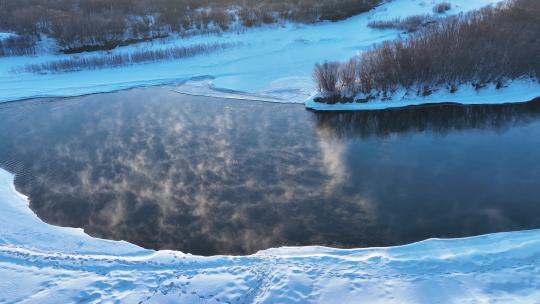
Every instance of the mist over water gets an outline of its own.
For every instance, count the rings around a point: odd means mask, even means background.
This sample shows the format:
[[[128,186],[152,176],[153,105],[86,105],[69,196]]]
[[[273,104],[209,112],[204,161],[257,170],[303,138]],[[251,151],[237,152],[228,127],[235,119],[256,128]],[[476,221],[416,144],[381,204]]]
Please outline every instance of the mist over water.
[[[72,98],[29,101],[0,105],[0,166],[16,174],[16,188],[30,198],[32,208],[44,221],[61,226],[81,227],[93,236],[129,241],[147,248],[179,250],[196,254],[245,254],[283,245],[322,245],[346,248],[403,244],[432,237],[455,237],[539,227],[540,167],[540,136],[540,102],[491,106],[461,106],[443,105],[384,111],[319,113],[307,111],[300,105],[225,100],[181,95],[164,88],[149,88]]]

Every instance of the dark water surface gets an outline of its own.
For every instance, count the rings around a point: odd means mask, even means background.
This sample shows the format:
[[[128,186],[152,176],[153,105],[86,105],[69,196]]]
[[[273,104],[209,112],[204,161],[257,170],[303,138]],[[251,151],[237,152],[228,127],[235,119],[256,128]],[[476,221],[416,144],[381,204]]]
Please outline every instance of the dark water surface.
[[[147,248],[179,250],[196,254],[244,254],[282,245],[324,245],[338,247],[384,246],[408,243],[432,237],[454,237],[540,227],[540,102],[493,106],[436,106],[385,111],[322,114],[307,111],[300,105],[236,101],[180,95],[165,88],[150,88],[66,99],[34,100],[0,105],[0,166],[16,174],[16,189],[30,197],[32,209],[46,222],[62,226],[83,227],[88,234],[104,238],[126,240]]]

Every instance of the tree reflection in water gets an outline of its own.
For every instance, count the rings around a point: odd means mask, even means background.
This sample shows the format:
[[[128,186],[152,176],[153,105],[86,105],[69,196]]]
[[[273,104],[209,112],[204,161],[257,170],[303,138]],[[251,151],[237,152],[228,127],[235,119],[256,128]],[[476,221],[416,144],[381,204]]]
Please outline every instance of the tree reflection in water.
[[[344,138],[357,137],[364,138],[372,136],[383,137],[395,134],[415,133],[424,131],[442,134],[463,130],[476,129],[502,131],[517,124],[524,124],[537,120],[540,115],[540,99],[528,103],[493,105],[471,105],[465,106],[448,104],[444,105],[417,106],[398,109],[367,111],[321,112],[316,112],[317,128],[329,129],[337,137]]]

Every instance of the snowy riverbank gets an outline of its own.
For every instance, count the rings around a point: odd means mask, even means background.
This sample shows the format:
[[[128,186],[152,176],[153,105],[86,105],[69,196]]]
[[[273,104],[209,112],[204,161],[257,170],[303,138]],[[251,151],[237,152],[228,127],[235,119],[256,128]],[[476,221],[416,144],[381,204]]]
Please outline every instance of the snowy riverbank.
[[[55,227],[44,223],[29,209],[27,199],[15,191],[13,185],[13,175],[0,169],[0,278],[0,303],[98,303],[119,301],[126,303],[355,303],[361,301],[372,303],[531,303],[540,299],[540,230],[493,234],[469,238],[446,240],[435,239],[398,247],[344,250],[313,246],[269,249],[250,256],[224,256],[206,257],[194,256],[178,252],[145,250],[129,243],[102,240],[86,236],[81,229]]]
[[[329,22],[307,25],[289,23],[277,26],[270,26],[257,29],[249,29],[240,33],[226,33],[220,36],[213,35],[192,37],[185,39],[165,39],[161,44],[157,41],[122,47],[112,50],[110,54],[120,54],[145,50],[205,43],[229,43],[240,42],[239,46],[209,54],[188,58],[97,70],[88,70],[76,72],[51,74],[13,73],[13,69],[18,69],[27,64],[34,64],[75,57],[80,58],[100,54],[95,52],[75,55],[54,55],[47,51],[54,48],[49,41],[42,46],[43,51],[40,56],[0,57],[0,102],[47,96],[72,96],[102,92],[106,92],[148,85],[179,84],[191,79],[204,76],[213,78],[213,86],[221,89],[244,92],[294,102],[302,103],[314,90],[311,75],[314,64],[326,60],[344,60],[371,46],[375,43],[395,38],[401,33],[395,30],[378,30],[367,27],[368,21],[390,19],[399,16],[404,17],[419,14],[431,13],[433,6],[440,1],[410,0],[394,0],[386,3],[369,12],[338,22]],[[498,2],[500,0],[451,0],[452,8],[447,14],[455,14]]]
[[[305,101],[306,108],[321,111],[373,110],[376,110],[428,104],[451,103],[467,105],[496,104],[528,102],[536,98],[540,97],[540,83],[534,80],[528,79],[522,79],[508,82],[505,87],[497,89],[493,83],[483,88],[477,90],[471,85],[460,86],[454,94],[445,89],[434,91],[431,95],[423,97],[417,96],[415,92],[398,91],[390,98],[386,100],[375,99],[368,102],[362,103],[357,102],[329,104],[314,101],[317,95],[314,95]]]

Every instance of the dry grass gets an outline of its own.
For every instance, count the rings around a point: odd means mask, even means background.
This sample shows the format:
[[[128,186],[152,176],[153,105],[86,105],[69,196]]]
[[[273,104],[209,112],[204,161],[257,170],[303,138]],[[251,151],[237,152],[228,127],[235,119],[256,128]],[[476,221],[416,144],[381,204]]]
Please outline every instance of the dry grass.
[[[427,14],[423,15],[415,15],[408,17],[403,18],[399,17],[393,19],[387,20],[376,20],[368,22],[368,27],[379,29],[396,29],[405,31],[412,32],[416,31],[422,27],[432,24],[440,20],[440,18],[436,16]]]
[[[47,62],[38,64],[30,64],[25,66],[13,72],[48,73],[54,73],[76,71],[90,69],[97,69],[124,66],[139,63],[153,62],[158,61],[191,57],[202,54],[205,54],[241,45],[234,41],[233,43],[223,43],[201,44],[192,45],[184,47],[175,47],[164,49],[139,51],[131,53],[127,53],[106,55],[86,57],[79,58],[75,57]]]

